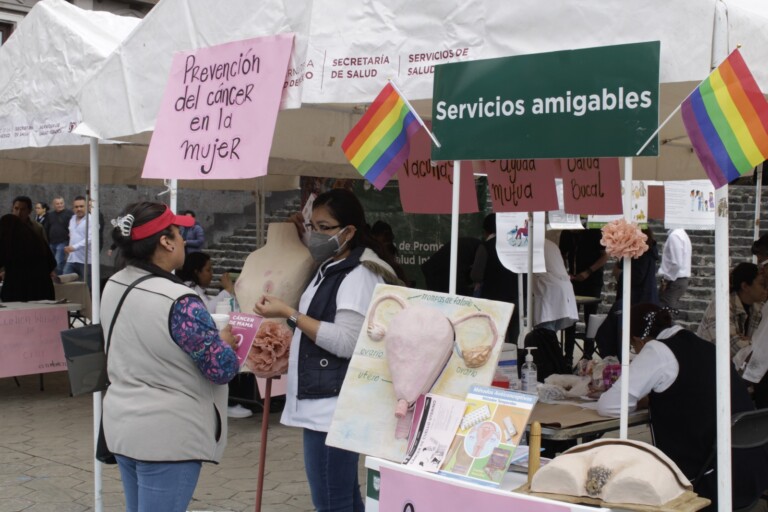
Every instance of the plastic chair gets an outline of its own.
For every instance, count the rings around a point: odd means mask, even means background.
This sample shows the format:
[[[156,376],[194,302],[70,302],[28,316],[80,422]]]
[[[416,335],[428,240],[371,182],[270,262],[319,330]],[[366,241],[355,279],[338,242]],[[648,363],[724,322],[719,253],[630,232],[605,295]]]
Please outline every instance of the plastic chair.
[[[768,444],[768,408],[753,410],[739,413],[732,415],[731,446],[734,449],[747,449],[760,447]],[[716,457],[716,447],[715,445],[706,462],[692,483],[698,482],[705,474],[709,472]],[[765,488],[762,494],[755,497],[753,502],[748,506],[742,508],[734,509],[735,512],[745,512],[751,510],[760,499],[766,499]]]
[[[756,448],[768,444],[768,409],[760,409],[752,411],[748,411],[736,414],[732,418],[731,444],[733,448],[741,449]],[[735,510],[745,512],[752,509],[757,502],[761,499],[766,499],[765,490],[763,488],[763,493],[755,498],[754,502],[749,506]]]

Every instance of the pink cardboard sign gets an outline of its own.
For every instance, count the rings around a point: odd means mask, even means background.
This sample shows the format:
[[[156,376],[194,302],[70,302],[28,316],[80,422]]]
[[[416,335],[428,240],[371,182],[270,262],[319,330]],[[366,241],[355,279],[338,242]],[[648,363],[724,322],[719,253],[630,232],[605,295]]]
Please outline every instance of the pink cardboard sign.
[[[578,158],[574,159],[561,159],[560,163],[563,186],[564,209],[567,214],[611,215],[623,213],[621,191],[619,163],[617,158]]]
[[[521,212],[558,210],[558,204],[555,178],[558,171],[558,159],[530,159],[528,160],[493,160],[478,162],[479,166],[487,175],[491,198],[494,212]]]
[[[557,504],[506,491],[498,491],[494,489],[483,490],[450,484],[448,480],[427,476],[420,476],[381,466],[380,471],[381,479],[380,483],[379,512],[457,511],[486,510],[500,511],[505,510],[524,512],[567,512],[571,509],[567,503]]]
[[[210,179],[240,179],[266,175],[269,154],[294,34],[280,34],[229,43],[175,54],[142,174],[143,178]]]
[[[67,369],[60,333],[68,328],[68,315],[66,307],[45,307],[37,309],[18,309],[0,310],[0,371],[0,377],[6,377],[62,371]]]
[[[425,130],[419,130],[411,140],[411,153],[397,173],[400,195],[403,211],[407,213],[434,214],[450,214],[452,210],[453,162],[432,162],[430,157],[431,151],[431,139]],[[470,162],[462,162],[459,207],[459,213],[475,213],[479,211],[473,173]],[[427,127],[431,129],[430,123],[426,122]]]

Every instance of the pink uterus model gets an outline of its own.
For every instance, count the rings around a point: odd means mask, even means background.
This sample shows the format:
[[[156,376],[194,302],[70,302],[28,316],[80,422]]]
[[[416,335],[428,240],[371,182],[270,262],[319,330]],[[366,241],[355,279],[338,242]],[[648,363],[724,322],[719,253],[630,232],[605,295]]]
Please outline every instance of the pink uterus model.
[[[420,395],[429,392],[445,367],[456,345],[454,326],[471,318],[482,317],[490,323],[493,340],[481,349],[482,355],[476,350],[458,351],[469,368],[483,365],[498,337],[493,320],[485,313],[473,313],[453,322],[436,308],[420,304],[409,304],[396,295],[388,294],[378,298],[371,308],[367,332],[372,341],[385,341],[387,360],[396,400],[394,413],[399,422],[395,437],[407,436],[408,428],[402,428],[407,412]],[[377,310],[384,301],[396,301],[402,308],[389,321],[387,325],[375,322]]]

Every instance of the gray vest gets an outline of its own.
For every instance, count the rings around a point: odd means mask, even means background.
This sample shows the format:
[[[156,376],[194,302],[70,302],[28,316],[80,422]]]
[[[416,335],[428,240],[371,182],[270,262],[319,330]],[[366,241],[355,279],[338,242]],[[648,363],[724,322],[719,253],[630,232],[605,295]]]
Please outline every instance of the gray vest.
[[[205,379],[191,358],[173,340],[170,334],[170,315],[174,301],[186,295],[195,295],[187,286],[160,277],[145,280],[129,292],[116,321],[108,351],[108,372],[111,383],[104,400],[103,423],[107,444],[112,452],[142,461],[176,461],[197,460],[218,462],[223,454],[227,437],[227,418],[226,413],[228,390],[227,385],[217,385]],[[129,266],[112,277],[104,289],[101,306],[101,320],[106,332],[111,324],[117,304],[128,285],[148,272]]]

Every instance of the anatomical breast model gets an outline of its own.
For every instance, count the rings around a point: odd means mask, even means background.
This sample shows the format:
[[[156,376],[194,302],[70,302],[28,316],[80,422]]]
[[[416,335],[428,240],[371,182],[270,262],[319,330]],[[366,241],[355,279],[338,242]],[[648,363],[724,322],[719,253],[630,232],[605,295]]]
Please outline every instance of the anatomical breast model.
[[[315,267],[313,260],[308,250],[300,240],[295,225],[291,223],[271,223],[268,228],[266,245],[249,255],[245,262],[240,276],[235,283],[235,293],[242,312],[251,312],[258,299],[265,294],[276,296],[294,308],[298,307],[299,300]],[[291,333],[283,320],[272,319],[263,321],[245,365],[257,375],[263,377],[275,376],[285,372],[287,368],[288,348],[290,343]]]

